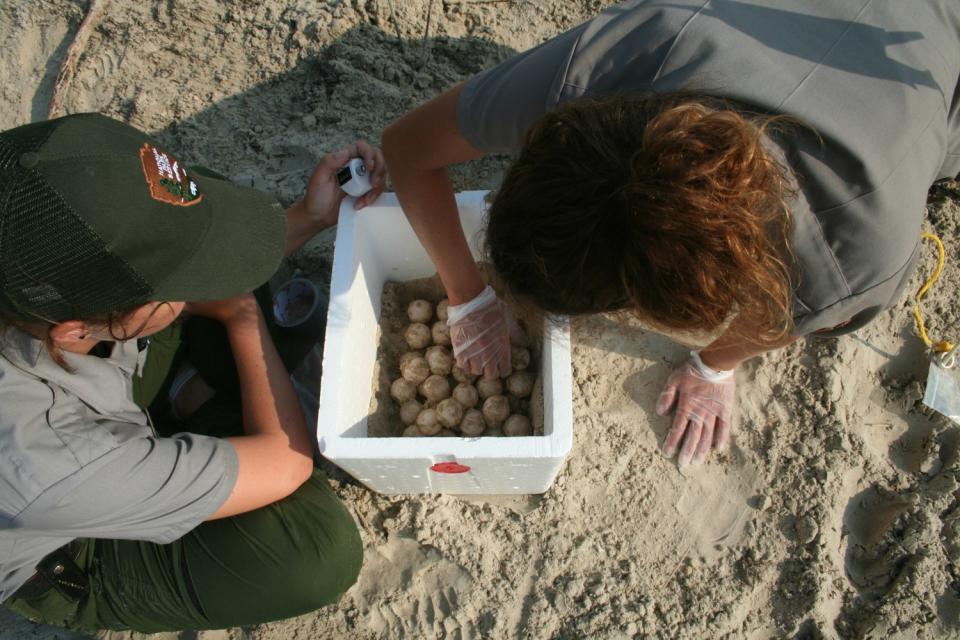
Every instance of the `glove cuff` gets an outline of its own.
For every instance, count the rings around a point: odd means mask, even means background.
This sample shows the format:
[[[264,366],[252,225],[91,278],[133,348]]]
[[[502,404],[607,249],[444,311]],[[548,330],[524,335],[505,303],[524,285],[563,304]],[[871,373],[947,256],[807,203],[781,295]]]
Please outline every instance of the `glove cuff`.
[[[690,351],[691,361],[698,372],[707,380],[711,382],[719,382],[730,379],[734,375],[734,370],[719,371],[710,367],[703,362],[698,351]]]
[[[496,294],[492,288],[488,284],[483,291],[471,300],[461,304],[448,306],[448,311],[447,325],[452,326],[476,311],[492,304],[496,301]]]

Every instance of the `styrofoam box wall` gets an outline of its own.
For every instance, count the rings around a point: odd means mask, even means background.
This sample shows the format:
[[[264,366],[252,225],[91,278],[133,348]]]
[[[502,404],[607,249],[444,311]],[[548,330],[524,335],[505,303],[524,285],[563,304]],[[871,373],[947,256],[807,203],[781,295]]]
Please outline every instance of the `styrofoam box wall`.
[[[496,494],[542,493],[550,487],[572,445],[572,391],[569,324],[565,321],[551,321],[545,328],[541,355],[545,422],[543,436],[470,438],[463,437],[379,438],[367,437],[367,424],[373,387],[373,374],[378,345],[378,326],[383,286],[386,281],[405,281],[434,275],[436,269],[420,244],[393,194],[382,195],[374,205],[355,213],[349,198],[341,209],[336,240],[324,353],[318,426],[318,445],[323,455],[375,491],[391,494],[410,493]],[[486,192],[466,192],[456,195],[461,219],[475,258],[484,214]]]

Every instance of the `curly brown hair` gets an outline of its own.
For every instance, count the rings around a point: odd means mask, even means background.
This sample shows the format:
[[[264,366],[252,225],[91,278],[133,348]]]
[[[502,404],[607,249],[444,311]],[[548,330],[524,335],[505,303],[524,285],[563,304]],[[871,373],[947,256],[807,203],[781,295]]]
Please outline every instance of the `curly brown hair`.
[[[786,202],[794,194],[788,171],[763,148],[764,137],[783,118],[747,113],[724,101],[688,94],[664,94],[644,97],[615,97],[569,103],[542,117],[528,132],[524,146],[492,200],[486,232],[486,253],[495,270],[514,295],[547,311],[571,315],[618,310],[628,311],[655,325],[674,330],[713,331],[736,314],[743,336],[761,344],[773,344],[792,328],[789,253],[790,214]]]

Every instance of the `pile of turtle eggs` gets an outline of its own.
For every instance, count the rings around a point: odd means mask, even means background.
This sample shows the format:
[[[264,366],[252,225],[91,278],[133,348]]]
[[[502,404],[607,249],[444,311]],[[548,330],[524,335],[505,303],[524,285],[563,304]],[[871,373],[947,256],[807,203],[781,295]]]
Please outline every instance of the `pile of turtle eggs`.
[[[526,348],[514,346],[510,349],[513,371],[506,379],[479,377],[456,365],[451,349],[451,341],[447,323],[447,299],[442,300],[435,306],[427,300],[419,299],[408,304],[407,315],[410,322],[403,335],[410,350],[402,355],[399,362],[400,376],[391,383],[390,394],[399,406],[399,416],[405,427],[403,436],[518,436],[533,435],[529,416],[529,401],[536,379],[536,375],[526,370],[531,364],[531,354]]]

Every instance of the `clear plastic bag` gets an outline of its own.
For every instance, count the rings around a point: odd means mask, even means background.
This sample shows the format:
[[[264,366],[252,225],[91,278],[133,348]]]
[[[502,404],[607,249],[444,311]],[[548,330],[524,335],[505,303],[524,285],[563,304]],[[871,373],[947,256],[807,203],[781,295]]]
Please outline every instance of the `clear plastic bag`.
[[[925,394],[923,400],[924,404],[944,415],[960,425],[960,372],[955,365],[956,361],[956,353],[939,354],[932,361],[929,368]]]

